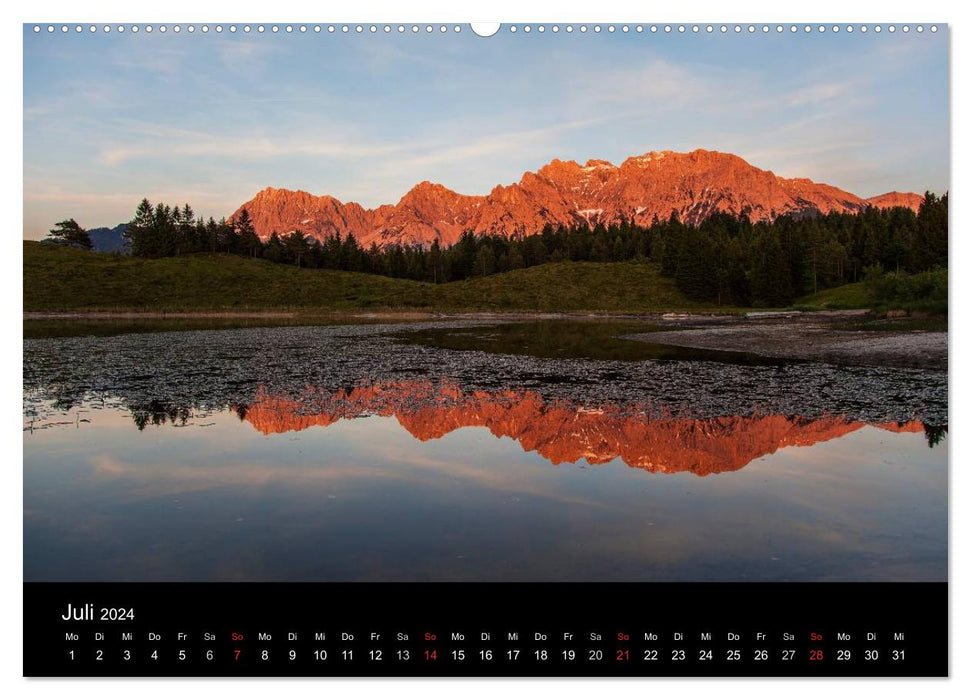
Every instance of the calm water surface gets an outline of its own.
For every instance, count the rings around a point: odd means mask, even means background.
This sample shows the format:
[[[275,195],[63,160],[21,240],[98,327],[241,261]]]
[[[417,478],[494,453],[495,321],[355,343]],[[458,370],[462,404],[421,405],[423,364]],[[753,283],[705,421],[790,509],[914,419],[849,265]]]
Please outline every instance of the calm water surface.
[[[540,581],[945,580],[947,544],[947,382],[943,372],[761,362],[746,357],[688,356],[636,348],[615,340],[618,327],[538,328],[525,345],[493,327],[429,323],[404,326],[357,326],[189,331],[24,340],[24,575],[27,580],[318,580],[535,580]]]

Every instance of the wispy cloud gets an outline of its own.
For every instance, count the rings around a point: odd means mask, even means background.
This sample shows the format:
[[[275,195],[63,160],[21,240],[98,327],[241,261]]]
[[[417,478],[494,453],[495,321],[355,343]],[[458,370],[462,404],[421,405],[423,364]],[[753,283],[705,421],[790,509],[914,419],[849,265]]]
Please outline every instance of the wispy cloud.
[[[234,40],[235,39],[220,39],[216,45],[219,60],[224,67],[233,72],[246,75],[254,78],[263,76],[269,67],[274,56],[280,54],[281,48],[273,44],[263,42]]]
[[[721,70],[713,67],[700,68],[689,64],[678,64],[657,57],[638,64],[618,67],[601,65],[581,66],[567,76],[575,98],[595,109],[602,109],[604,105],[624,104],[632,107],[639,106],[642,112],[646,106],[653,111],[663,109],[674,109],[704,101],[723,91],[718,89],[729,76],[723,75]]]
[[[429,166],[445,163],[470,163],[486,156],[520,151],[525,148],[554,143],[567,134],[607,124],[623,115],[607,115],[599,117],[554,123],[524,130],[503,132],[486,133],[465,143],[448,140],[441,140],[413,146],[411,154],[400,160],[385,164],[384,171],[419,173]]]
[[[130,122],[125,125],[124,144],[103,146],[99,152],[99,162],[107,166],[121,166],[134,159],[162,161],[187,157],[223,158],[232,160],[263,161],[296,156],[358,161],[363,159],[376,160],[378,168],[410,171],[411,176],[418,176],[424,167],[443,163],[470,162],[483,156],[513,151],[538,142],[553,142],[568,133],[602,125],[630,116],[622,112],[537,126],[526,130],[487,133],[465,143],[454,137],[443,136],[431,137],[423,141],[381,141],[356,135],[338,140],[327,140],[316,134],[294,133],[271,136],[253,133],[214,134],[175,128],[149,122]],[[351,131],[347,126],[333,129]]]
[[[308,157],[323,157],[339,159],[353,159],[391,156],[405,149],[405,144],[377,144],[366,142],[326,141],[296,137],[239,136],[233,137],[192,134],[176,140],[158,139],[147,142],[107,148],[101,151],[99,161],[106,166],[117,166],[136,159],[160,161],[185,158],[219,158],[256,162],[297,155]]]
[[[850,84],[846,83],[840,83],[831,82],[812,85],[797,90],[790,94],[788,98],[788,104],[792,106],[815,105],[843,97],[850,91]]]
[[[154,78],[163,78],[171,81],[180,79],[186,72],[188,55],[184,49],[174,45],[155,44],[148,48],[140,49],[130,45],[126,45],[110,52],[111,64],[114,69],[118,70],[135,72],[144,80]]]

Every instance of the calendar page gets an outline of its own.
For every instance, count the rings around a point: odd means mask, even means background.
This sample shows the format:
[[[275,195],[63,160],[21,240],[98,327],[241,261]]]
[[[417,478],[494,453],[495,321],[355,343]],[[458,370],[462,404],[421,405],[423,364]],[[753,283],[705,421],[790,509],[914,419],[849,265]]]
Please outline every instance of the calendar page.
[[[23,514],[24,676],[948,676],[948,309],[949,73],[947,24],[362,23],[28,23],[23,26]]]

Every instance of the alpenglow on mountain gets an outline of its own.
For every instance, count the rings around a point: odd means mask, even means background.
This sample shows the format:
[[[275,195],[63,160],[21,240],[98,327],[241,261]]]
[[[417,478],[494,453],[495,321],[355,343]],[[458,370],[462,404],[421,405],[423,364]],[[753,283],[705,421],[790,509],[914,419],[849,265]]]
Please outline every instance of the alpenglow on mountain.
[[[535,172],[526,172],[517,184],[497,186],[485,196],[464,195],[426,181],[415,186],[396,204],[367,209],[354,202],[343,203],[331,196],[267,187],[233,213],[233,220],[246,208],[260,237],[265,240],[274,232],[284,235],[296,229],[321,241],[334,234],[353,234],[361,246],[399,244],[428,246],[437,239],[444,247],[457,241],[465,231],[511,237],[540,233],[546,224],[568,227],[606,225],[632,220],[639,225],[650,225],[654,218],[666,219],[675,211],[682,222],[695,225],[717,212],[748,216],[753,221],[771,220],[783,215],[862,211],[868,207],[904,206],[916,209],[922,199],[919,194],[893,192],[866,199],[832,186],[802,178],[787,179],[753,166],[736,155],[696,149],[690,153],[654,152],[626,159],[619,167],[602,160],[589,160],[585,165],[556,159]]]

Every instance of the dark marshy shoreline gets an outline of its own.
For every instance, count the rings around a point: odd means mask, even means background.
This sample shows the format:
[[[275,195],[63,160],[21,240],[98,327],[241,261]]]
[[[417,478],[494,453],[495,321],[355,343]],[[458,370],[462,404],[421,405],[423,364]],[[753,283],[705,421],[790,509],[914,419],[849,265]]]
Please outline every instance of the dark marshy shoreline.
[[[148,312],[24,312],[24,337],[49,337],[83,335],[111,335],[172,330],[201,330],[238,327],[372,324],[454,320],[511,323],[545,320],[564,320],[595,323],[625,320],[652,324],[651,332],[624,334],[622,338],[678,347],[750,353],[771,358],[816,361],[834,364],[920,368],[946,371],[948,366],[948,336],[945,317],[881,318],[865,311],[799,312],[755,312],[743,315],[674,313],[658,314],[548,313],[442,313],[409,311],[332,312],[328,313],[199,311],[170,313]]]

